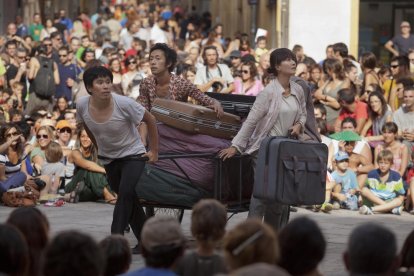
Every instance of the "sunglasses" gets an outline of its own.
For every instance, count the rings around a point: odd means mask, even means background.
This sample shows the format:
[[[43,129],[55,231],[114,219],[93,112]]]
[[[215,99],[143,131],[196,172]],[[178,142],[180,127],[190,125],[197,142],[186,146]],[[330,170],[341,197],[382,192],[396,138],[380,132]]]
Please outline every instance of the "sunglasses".
[[[63,128],[58,131],[61,133],[65,133],[65,132],[70,134],[72,132],[70,128]]]
[[[130,61],[130,64],[136,64],[136,61]]]
[[[5,136],[8,138],[11,138],[13,136],[17,136],[21,134],[17,132],[11,132],[13,133],[9,133]]]
[[[394,69],[400,66],[398,65],[390,65],[390,67]]]
[[[36,135],[36,137],[38,140],[41,139],[47,139],[50,137],[47,135]]]
[[[249,74],[250,72],[247,70],[242,70],[241,72],[245,74]]]

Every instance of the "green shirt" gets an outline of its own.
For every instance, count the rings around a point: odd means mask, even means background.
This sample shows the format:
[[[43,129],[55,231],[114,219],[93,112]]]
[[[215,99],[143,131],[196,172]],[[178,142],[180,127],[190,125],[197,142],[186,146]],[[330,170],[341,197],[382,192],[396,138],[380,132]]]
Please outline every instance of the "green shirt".
[[[40,36],[41,32],[44,28],[42,24],[31,24],[29,27],[29,33],[34,40],[35,41],[40,41]]]

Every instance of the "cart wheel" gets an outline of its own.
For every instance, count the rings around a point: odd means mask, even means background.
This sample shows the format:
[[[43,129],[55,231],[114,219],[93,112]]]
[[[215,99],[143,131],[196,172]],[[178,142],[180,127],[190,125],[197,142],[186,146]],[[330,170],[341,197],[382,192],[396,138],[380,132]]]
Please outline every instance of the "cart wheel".
[[[177,218],[177,220],[181,223],[184,213],[184,209],[166,208],[146,207],[145,206],[145,210],[147,217],[149,217],[158,215],[171,216]]]

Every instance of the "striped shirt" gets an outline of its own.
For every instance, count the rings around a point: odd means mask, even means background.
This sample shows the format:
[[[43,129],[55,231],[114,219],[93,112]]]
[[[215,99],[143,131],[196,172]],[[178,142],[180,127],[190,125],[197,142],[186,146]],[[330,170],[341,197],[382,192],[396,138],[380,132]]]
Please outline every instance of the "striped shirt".
[[[391,200],[395,198],[400,195],[405,195],[405,192],[401,176],[398,172],[391,170],[389,171],[389,175],[388,180],[384,183],[381,182],[380,172],[379,168],[368,172],[368,178],[366,181],[366,185],[375,195],[383,200]]]
[[[0,164],[5,166],[5,172],[6,178],[8,178],[14,174],[18,172],[20,172],[21,168],[22,161],[20,158],[16,164],[14,164],[9,160],[8,156],[4,154],[0,154]]]

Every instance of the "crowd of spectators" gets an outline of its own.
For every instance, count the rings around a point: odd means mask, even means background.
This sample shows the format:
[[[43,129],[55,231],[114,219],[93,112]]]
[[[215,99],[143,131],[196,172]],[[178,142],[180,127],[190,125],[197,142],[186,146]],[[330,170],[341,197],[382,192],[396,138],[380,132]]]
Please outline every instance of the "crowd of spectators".
[[[172,217],[158,215],[147,220],[143,226],[141,244],[145,267],[134,270],[130,268],[132,257],[128,240],[120,235],[111,235],[98,242],[86,233],[74,230],[68,230],[58,233],[51,239],[48,219],[39,209],[27,207],[15,209],[4,224],[0,224],[0,248],[3,261],[0,265],[0,272],[9,275],[79,275],[92,276],[137,275],[180,276],[191,275],[321,275],[320,264],[325,257],[327,241],[318,224],[308,217],[299,217],[291,221],[279,232],[275,232],[273,228],[257,219],[249,218],[226,231],[226,207],[214,199],[203,199],[195,205],[191,217],[191,233],[196,242],[195,248],[189,248],[189,237],[185,237],[178,221]],[[414,231],[407,236],[400,252],[397,252],[397,241],[393,232],[386,227],[373,223],[363,223],[352,230],[343,255],[343,263],[350,275],[411,275],[414,266],[413,243]]]

